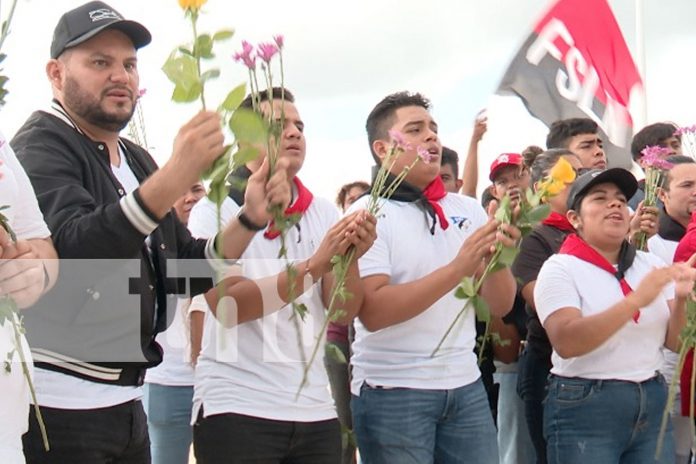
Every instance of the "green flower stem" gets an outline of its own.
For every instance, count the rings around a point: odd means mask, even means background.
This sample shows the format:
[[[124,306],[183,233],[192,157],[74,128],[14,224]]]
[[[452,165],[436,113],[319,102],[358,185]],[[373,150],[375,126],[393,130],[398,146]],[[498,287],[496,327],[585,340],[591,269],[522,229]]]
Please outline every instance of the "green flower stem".
[[[200,98],[203,110],[206,110],[205,92],[204,91],[205,83],[201,79],[201,61],[200,57],[197,52],[195,57],[196,61],[197,73],[201,87]],[[193,33],[194,45],[194,49],[196,48],[198,36],[197,29],[198,10],[190,10],[190,15]]]
[[[474,286],[474,295],[478,294],[485,280],[497,263],[499,257],[502,250],[502,246],[497,246],[496,250],[481,276]],[[431,354],[431,358],[435,356],[451,333],[459,320],[465,313],[471,304],[471,298],[469,298],[463,308],[459,312]],[[484,343],[489,330],[489,321],[486,324],[486,331],[484,337]],[[482,348],[479,353],[479,361],[480,361],[483,350]]]
[[[14,335],[14,342],[21,361],[23,374],[28,384],[35,412],[40,429],[44,447],[46,451],[50,450],[45,423],[39,407],[32,379],[27,365],[27,361],[24,353],[21,341],[21,335],[23,331],[15,317],[9,319],[11,319]]]
[[[345,283],[349,266],[355,257],[356,249],[352,246],[346,255],[340,256],[340,262],[333,265],[334,278],[334,283],[327,310],[327,315],[317,336],[317,341],[305,366],[301,383],[296,394],[296,399],[298,398],[301,391],[307,383],[309,371],[318,353],[321,342],[324,338],[330,322],[335,322],[339,313],[335,309],[336,299],[345,291]]]
[[[16,6],[18,0],[13,0],[7,19],[5,21],[5,28],[0,35],[0,50],[3,45],[5,40],[9,34],[10,30],[10,25],[12,21]]]

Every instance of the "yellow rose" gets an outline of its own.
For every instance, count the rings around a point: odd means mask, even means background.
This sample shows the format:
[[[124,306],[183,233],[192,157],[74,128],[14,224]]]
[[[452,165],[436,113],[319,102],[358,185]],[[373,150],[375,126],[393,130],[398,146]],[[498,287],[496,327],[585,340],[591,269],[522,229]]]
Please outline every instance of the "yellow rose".
[[[561,192],[566,188],[566,182],[562,181],[551,178],[542,185],[543,191],[549,196],[553,196],[557,195]]]
[[[549,173],[549,177],[552,181],[561,183],[566,184],[573,182],[575,180],[576,174],[572,166],[564,157],[560,157],[556,164],[552,167]]]
[[[188,9],[193,9],[198,10],[201,6],[207,2],[207,0],[178,0],[180,7],[185,10]]]

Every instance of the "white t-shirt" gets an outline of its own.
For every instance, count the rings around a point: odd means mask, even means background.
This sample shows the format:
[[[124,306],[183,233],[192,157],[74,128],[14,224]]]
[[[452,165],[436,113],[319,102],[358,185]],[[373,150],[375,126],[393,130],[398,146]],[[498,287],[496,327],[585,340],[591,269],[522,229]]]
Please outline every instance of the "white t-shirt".
[[[431,307],[412,319],[374,332],[368,331],[357,318],[354,323],[355,338],[351,360],[353,367],[352,393],[358,396],[363,382],[376,386],[422,389],[451,389],[470,384],[481,376],[473,350],[476,336],[474,311],[471,307],[462,318],[459,327],[451,333],[435,357],[431,357],[432,352],[466,301],[455,298],[453,289]],[[447,230],[442,230],[439,224],[435,226],[435,234],[431,235],[424,211],[414,203],[386,201],[379,214],[376,242],[359,261],[361,278],[381,274],[389,275],[391,284],[408,283],[423,277],[452,261],[466,238],[487,221],[487,216],[476,200],[457,194],[449,194],[439,202],[450,224]],[[348,212],[367,207],[368,196],[355,201]]]
[[[337,418],[333,400],[329,392],[327,375],[322,361],[324,337],[320,336],[320,330],[325,318],[325,310],[321,298],[321,287],[319,282],[295,300],[306,305],[309,312],[300,324],[304,351],[308,357],[318,337],[321,343],[319,353],[310,370],[308,383],[296,399],[296,393],[301,382],[304,366],[300,361],[297,332],[291,319],[293,311],[289,305],[262,318],[225,329],[215,317],[206,317],[201,354],[197,363],[193,415],[194,421],[202,405],[205,416],[223,413],[234,413],[274,420],[310,422]],[[315,198],[299,222],[300,232],[294,226],[287,234],[288,255],[292,261],[308,259],[319,246],[329,228],[336,222],[339,213],[327,199]],[[280,239],[268,240],[259,231],[241,256],[240,265],[242,274],[252,279],[275,275],[285,268],[285,261],[277,259]],[[188,226],[195,237],[211,237],[217,232],[216,206],[205,197],[193,208]],[[222,208],[222,225],[227,223],[237,214],[239,206],[227,197]]]
[[[679,242],[665,239],[656,234],[648,239],[648,250],[653,254],[660,258],[663,262],[671,264],[674,260],[674,255]]]
[[[669,284],[653,303],[641,309],[638,324],[631,320],[600,346],[591,352],[581,356],[565,359],[561,358],[554,348],[552,356],[552,373],[562,376],[595,379],[612,379],[639,382],[649,379],[661,368],[663,360],[662,349],[664,345],[670,313],[667,301],[674,298],[674,286]],[[550,315],[562,308],[571,307],[580,309],[583,316],[589,316],[603,312],[624,298],[618,281],[614,276],[592,264],[573,256],[557,254],[548,259],[541,268],[534,290],[534,296],[539,317],[543,324]],[[645,275],[655,268],[665,266],[664,262],[652,254],[638,251],[633,264],[626,272],[625,279],[631,288],[636,289]]]
[[[109,407],[124,403],[142,397],[142,387],[113,385],[94,382],[58,372],[36,368],[36,385],[37,399],[40,405],[47,407],[66,409],[91,409]],[[111,166],[112,171],[127,193],[130,193],[139,187],[138,180],[126,161],[125,155],[121,152],[121,162],[119,167]]]
[[[672,264],[674,260],[674,256],[679,242],[665,239],[657,234],[648,239],[648,248],[650,252],[662,259],[665,263]],[[663,365],[660,370],[663,374],[667,383],[671,383],[678,361],[679,357],[678,353],[673,352],[665,347],[663,350],[664,360]]]
[[[11,227],[19,239],[35,239],[48,238],[50,234],[39,208],[34,191],[26,174],[4,136],[0,133],[0,206],[10,206],[1,212],[8,218]],[[21,437],[28,429],[28,418],[30,402],[29,388],[23,374],[19,354],[15,351],[12,360],[10,373],[0,366],[0,462],[15,463],[24,462]],[[7,321],[0,328],[0,358],[4,361],[8,353],[15,350],[13,325]],[[33,363],[29,347],[26,342],[25,337],[21,336],[22,350],[26,358],[30,373],[33,373]]]
[[[194,386],[194,370],[190,362],[189,336],[190,328],[187,323],[190,304],[190,299],[179,299],[173,321],[165,331],[157,335],[156,340],[163,350],[163,359],[160,364],[147,370],[144,382],[170,386]]]

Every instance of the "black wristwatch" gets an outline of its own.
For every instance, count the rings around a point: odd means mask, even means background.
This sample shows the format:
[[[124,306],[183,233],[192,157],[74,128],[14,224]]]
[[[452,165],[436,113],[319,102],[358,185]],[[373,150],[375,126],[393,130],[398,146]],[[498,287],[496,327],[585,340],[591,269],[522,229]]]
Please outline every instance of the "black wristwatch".
[[[248,217],[243,209],[240,209],[239,214],[238,212],[237,218],[241,225],[248,230],[256,232],[266,229],[266,224],[262,225],[258,225],[252,222]]]

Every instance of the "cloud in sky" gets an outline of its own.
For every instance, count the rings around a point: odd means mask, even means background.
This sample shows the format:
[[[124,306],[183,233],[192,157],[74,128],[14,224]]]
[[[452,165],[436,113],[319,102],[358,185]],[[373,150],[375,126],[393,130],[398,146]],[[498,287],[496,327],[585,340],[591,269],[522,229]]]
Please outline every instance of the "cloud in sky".
[[[543,144],[544,126],[530,119],[519,105],[490,98],[512,56],[551,2],[547,0],[500,0],[484,2],[473,0],[355,0],[351,2],[332,2],[313,0],[246,2],[208,0],[200,27],[206,31],[232,27],[238,32],[232,41],[220,48],[222,58],[230,57],[242,38],[253,41],[266,40],[280,32],[286,36],[286,82],[296,95],[298,107],[307,126],[308,154],[302,178],[320,195],[332,198],[341,183],[368,177],[371,163],[363,124],[370,109],[387,93],[405,89],[421,91],[432,99],[443,142],[464,156],[474,116],[481,107],[489,106],[490,128],[481,147],[482,172],[496,152],[520,150],[529,144]],[[635,53],[635,3],[645,3],[645,30],[649,122],[668,118],[682,124],[696,124],[696,110],[692,109],[696,94],[691,81],[696,67],[690,58],[696,39],[691,23],[696,14],[696,2],[689,0],[609,0],[631,50]],[[176,105],[168,101],[172,88],[160,68],[172,48],[188,40],[190,31],[176,0],[113,0],[109,3],[127,17],[144,23],[153,33],[153,43],[139,52],[141,83],[148,91],[143,103],[148,138],[158,163],[166,162],[177,129],[198,110],[196,105]],[[73,0],[20,0],[12,33],[3,47],[7,56],[4,72],[10,77],[8,103],[0,112],[0,129],[10,137],[34,109],[47,107],[51,96],[44,70],[54,25],[63,12],[84,2]],[[209,101],[218,101],[226,90],[245,79],[245,71],[229,59],[222,68],[224,82],[210,87]]]

